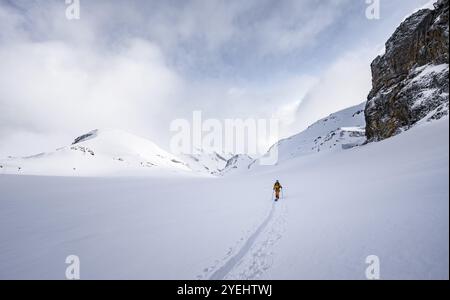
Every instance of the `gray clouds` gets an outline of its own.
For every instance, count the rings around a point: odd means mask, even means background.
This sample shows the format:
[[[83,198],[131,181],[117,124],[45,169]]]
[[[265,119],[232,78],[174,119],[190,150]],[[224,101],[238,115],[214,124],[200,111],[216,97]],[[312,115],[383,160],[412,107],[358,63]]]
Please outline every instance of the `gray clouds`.
[[[283,135],[294,133],[316,119],[334,111],[363,101],[370,86],[369,64],[379,46],[411,9],[428,1],[424,0],[406,0],[382,1],[382,19],[373,23],[364,18],[365,0],[245,0],[170,0],[166,1],[112,0],[81,0],[81,20],[69,22],[65,17],[65,4],[63,0],[0,0],[0,156],[29,154],[66,144],[76,135],[95,128],[109,127],[127,130],[152,139],[163,147],[168,147],[170,121],[175,118],[189,118],[193,109],[202,109],[206,117],[282,117]]]

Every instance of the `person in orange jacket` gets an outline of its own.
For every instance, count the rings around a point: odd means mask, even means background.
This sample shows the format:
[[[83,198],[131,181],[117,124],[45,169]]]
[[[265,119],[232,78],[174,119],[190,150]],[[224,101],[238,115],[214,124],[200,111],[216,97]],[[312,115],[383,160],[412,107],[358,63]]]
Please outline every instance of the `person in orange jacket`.
[[[283,187],[281,185],[278,180],[277,180],[274,185],[273,189],[275,193],[275,199],[276,197],[275,201],[278,201],[280,198],[280,193]]]

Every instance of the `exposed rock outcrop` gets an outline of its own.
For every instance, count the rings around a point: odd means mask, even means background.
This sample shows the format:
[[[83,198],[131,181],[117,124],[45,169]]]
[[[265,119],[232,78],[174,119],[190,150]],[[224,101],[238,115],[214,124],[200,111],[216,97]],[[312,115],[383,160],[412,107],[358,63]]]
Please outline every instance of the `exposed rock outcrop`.
[[[434,4],[435,10],[425,9],[417,12],[405,20],[386,43],[386,54],[378,57],[372,62],[373,88],[368,97],[368,101],[365,109],[366,123],[366,134],[369,141],[378,141],[388,138],[408,129],[419,121],[438,119],[448,114],[449,104],[449,0],[441,0]]]

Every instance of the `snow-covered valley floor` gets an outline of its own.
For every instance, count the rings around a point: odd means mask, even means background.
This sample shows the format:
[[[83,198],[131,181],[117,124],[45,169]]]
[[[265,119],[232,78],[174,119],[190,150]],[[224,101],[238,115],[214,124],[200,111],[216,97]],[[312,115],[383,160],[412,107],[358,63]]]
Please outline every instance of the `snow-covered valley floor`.
[[[380,259],[381,279],[449,279],[449,179],[448,118],[429,124],[424,124],[391,139],[344,151],[302,156],[273,167],[259,167],[250,172],[222,178],[208,178],[180,176],[171,178],[82,178],[0,175],[0,279],[65,279],[65,258],[70,255],[80,256],[81,279],[365,279],[366,256],[377,255]],[[283,200],[275,204],[271,201],[272,185],[277,178],[285,188]]]

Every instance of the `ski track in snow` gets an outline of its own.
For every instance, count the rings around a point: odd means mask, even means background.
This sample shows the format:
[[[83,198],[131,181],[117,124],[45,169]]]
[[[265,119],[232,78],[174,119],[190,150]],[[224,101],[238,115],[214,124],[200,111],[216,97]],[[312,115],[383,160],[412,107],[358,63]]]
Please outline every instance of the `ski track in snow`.
[[[232,257],[233,249],[230,249],[225,259],[226,263],[216,270],[211,271],[211,268],[204,270],[210,274],[209,277],[205,274],[209,280],[238,279],[254,279],[259,277],[270,268],[273,262],[272,258],[273,254],[270,249],[282,236],[284,230],[286,209],[283,202],[273,203],[269,214],[250,237],[246,241],[239,251]],[[204,277],[199,275],[199,278]]]

